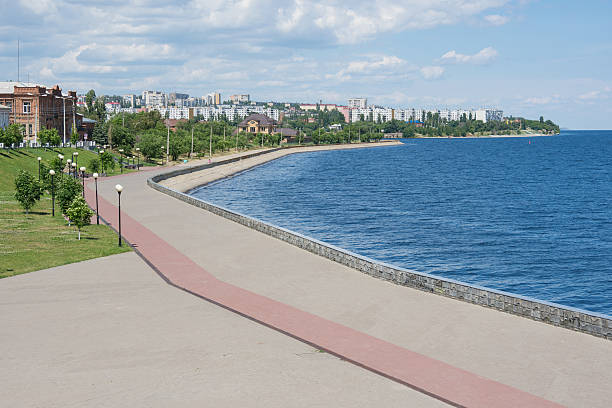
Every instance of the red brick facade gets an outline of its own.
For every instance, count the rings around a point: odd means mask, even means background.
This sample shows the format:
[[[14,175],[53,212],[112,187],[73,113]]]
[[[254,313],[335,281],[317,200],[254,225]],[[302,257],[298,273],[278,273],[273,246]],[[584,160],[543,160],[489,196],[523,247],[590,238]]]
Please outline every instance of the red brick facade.
[[[68,142],[74,126],[78,130],[81,126],[81,115],[75,115],[75,109],[77,97],[75,91],[69,91],[67,95],[63,95],[58,85],[48,90],[45,86],[14,82],[2,82],[0,86],[0,104],[11,108],[9,122],[25,126],[24,140],[34,141],[39,130],[46,128],[56,128],[61,139]]]

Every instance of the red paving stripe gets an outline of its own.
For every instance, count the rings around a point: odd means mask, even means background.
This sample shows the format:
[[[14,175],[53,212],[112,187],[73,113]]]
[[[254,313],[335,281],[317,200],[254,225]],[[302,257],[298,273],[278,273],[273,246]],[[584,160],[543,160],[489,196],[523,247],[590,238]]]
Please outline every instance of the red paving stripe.
[[[491,380],[398,346],[312,314],[224,282],[219,280],[130,216],[122,212],[122,232],[125,239],[135,246],[136,251],[169,283],[188,292],[341,358],[457,407],[496,408],[562,407],[557,404],[501,383]],[[118,216],[117,207],[99,196],[100,215],[116,230]],[[90,182],[85,196],[90,205],[95,205],[95,197]]]

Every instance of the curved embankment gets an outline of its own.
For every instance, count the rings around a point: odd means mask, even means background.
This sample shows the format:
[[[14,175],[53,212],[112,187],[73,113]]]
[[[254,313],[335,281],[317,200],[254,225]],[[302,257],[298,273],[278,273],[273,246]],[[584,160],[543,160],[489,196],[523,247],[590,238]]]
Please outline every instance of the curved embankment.
[[[612,340],[612,318],[605,315],[564,306],[518,295],[408,270],[371,259],[317,240],[229,210],[190,196],[185,193],[194,188],[232,175],[289,154],[310,151],[351,148],[387,146],[401,142],[382,142],[362,145],[320,146],[265,150],[239,156],[229,157],[224,160],[181,168],[149,178],[147,182],[152,188],[195,206],[205,209],[211,212],[316,254],[380,279],[456,299],[573,330]]]
[[[375,143],[365,143],[345,145],[326,145],[282,148],[259,150],[250,153],[237,155],[232,155],[210,166],[207,160],[201,160],[202,164],[196,164],[189,167],[189,171],[176,173],[172,172],[173,175],[160,181],[160,184],[164,185],[174,190],[182,192],[187,192],[192,189],[235,174],[265,163],[285,156],[291,154],[317,151],[368,148],[397,145],[403,144],[398,141],[384,141]]]

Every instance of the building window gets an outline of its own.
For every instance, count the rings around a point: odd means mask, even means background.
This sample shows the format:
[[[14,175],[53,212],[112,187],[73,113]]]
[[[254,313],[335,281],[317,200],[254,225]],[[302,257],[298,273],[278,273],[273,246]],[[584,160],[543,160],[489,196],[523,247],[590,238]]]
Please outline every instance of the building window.
[[[28,134],[31,135],[33,134],[33,126],[34,125],[30,124],[28,126]]]
[[[23,104],[23,113],[27,113],[27,114],[31,113],[31,102],[27,101],[24,101]]]
[[[256,132],[255,127],[250,127],[249,130],[251,133],[255,133]]]

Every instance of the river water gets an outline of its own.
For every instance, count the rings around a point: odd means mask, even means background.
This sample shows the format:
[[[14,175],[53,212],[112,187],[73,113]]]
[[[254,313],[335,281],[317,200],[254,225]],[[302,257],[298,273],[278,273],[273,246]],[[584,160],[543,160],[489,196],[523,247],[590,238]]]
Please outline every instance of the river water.
[[[477,139],[405,139],[401,146],[294,154],[255,168],[240,175],[195,190],[192,194],[199,198],[375,259],[410,269],[610,315],[612,309],[612,131],[563,131],[560,135],[552,137]]]

